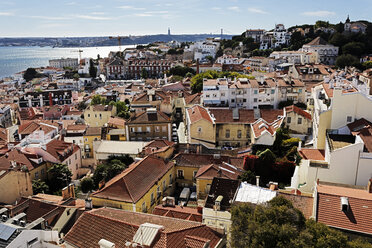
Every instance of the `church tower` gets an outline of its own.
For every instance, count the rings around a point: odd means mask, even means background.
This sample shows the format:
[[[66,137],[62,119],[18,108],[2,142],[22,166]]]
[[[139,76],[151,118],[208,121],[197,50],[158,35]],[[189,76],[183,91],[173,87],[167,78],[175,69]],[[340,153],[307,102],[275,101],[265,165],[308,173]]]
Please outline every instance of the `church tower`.
[[[349,14],[345,22],[344,27],[344,31],[349,32],[350,32],[351,28],[351,23],[349,18]]]

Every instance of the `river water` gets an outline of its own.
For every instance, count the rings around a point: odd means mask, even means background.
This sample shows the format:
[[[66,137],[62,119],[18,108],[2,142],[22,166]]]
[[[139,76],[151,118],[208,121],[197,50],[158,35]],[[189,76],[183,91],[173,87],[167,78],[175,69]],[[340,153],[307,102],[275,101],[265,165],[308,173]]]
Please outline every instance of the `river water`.
[[[65,48],[42,47],[38,47],[34,46],[32,47],[0,47],[0,79],[9,76],[13,75],[15,73],[25,70],[30,67],[37,67],[48,66],[50,59],[67,58],[78,58],[79,56],[78,49],[83,51],[81,55],[82,58],[86,57],[97,58],[98,53],[102,57],[107,57],[110,51],[119,51],[119,46],[93,47]],[[135,46],[121,46],[122,51],[126,48],[133,47]]]

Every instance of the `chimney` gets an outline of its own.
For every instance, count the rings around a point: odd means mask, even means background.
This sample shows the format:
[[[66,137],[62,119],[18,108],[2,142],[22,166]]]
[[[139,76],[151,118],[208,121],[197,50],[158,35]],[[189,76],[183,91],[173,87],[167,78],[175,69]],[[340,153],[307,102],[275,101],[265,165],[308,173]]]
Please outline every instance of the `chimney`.
[[[196,64],[196,74],[199,74],[199,65],[200,67],[199,63],[199,59],[197,59]]]
[[[91,210],[93,206],[92,205],[92,199],[91,198],[87,198],[86,200],[85,198],[85,209],[87,210]]]
[[[278,184],[279,183],[275,182],[270,181],[269,184],[269,189],[274,191],[277,190],[278,190]]]
[[[369,180],[367,185],[367,189],[368,193],[372,193],[372,178],[370,179]]]
[[[98,243],[99,247],[102,248],[115,248],[115,244],[107,240],[103,239],[101,239]]]
[[[260,176],[256,176],[256,186],[260,187],[259,186]]]

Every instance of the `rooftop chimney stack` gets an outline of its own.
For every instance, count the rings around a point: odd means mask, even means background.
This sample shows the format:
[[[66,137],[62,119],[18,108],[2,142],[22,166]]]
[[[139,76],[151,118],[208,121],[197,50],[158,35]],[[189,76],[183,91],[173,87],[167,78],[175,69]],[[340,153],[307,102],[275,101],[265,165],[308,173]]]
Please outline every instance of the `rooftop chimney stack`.
[[[372,178],[370,179],[369,180],[367,186],[367,191],[370,193],[372,193]]]
[[[260,187],[259,186],[260,176],[256,176],[256,186]]]

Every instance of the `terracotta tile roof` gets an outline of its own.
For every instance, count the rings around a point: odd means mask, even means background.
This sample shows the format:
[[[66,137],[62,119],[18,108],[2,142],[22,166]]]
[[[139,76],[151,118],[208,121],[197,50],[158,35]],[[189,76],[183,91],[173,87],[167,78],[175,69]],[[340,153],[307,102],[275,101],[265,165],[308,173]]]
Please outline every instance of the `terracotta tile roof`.
[[[272,123],[282,116],[284,115],[284,113],[282,109],[261,109],[260,112],[262,120],[263,118],[266,122],[271,123]]]
[[[249,109],[240,109],[238,110],[239,114],[239,119],[234,119],[233,116],[233,109],[215,108],[208,108],[209,112],[212,114],[215,119],[215,123],[239,123],[250,124],[254,122],[255,122],[254,115],[254,111]]]
[[[18,133],[21,134],[30,134],[37,130],[43,130],[45,133],[46,134],[54,130],[59,128],[59,124],[56,122],[41,120],[36,120],[32,121],[27,121],[22,123],[19,127]]]
[[[208,195],[205,203],[205,207],[209,208],[213,208],[213,207],[218,196],[223,196],[223,198],[220,204],[221,208],[221,210],[228,210],[233,202],[229,200],[233,200],[236,192],[240,184],[239,180],[225,178],[219,177],[215,177],[212,182],[209,193]]]
[[[214,155],[206,154],[202,154],[182,153],[178,153],[174,158],[175,161],[177,166],[184,166],[188,167],[201,168],[202,166],[209,165],[212,163],[216,164],[220,164],[224,162],[228,163],[234,166],[239,168],[243,168],[244,163],[244,159],[242,158],[237,158],[226,156],[219,156],[219,158],[214,158]]]
[[[63,141],[54,139],[55,140],[51,140],[46,146],[46,151],[55,158],[59,161],[62,162],[67,158],[79,150],[80,150],[79,146],[76,145],[72,143],[68,143]]]
[[[200,168],[195,176],[196,179],[212,179],[216,177],[218,177],[230,179],[236,179],[241,175],[243,171],[240,169],[223,163],[218,165],[212,164],[206,165]]]
[[[309,46],[320,45],[329,45],[324,39],[319,36],[320,37],[318,37],[314,39],[310,42],[306,44],[304,44]]]
[[[356,133],[364,128],[368,126],[372,126],[372,123],[369,121],[363,118],[359,119],[354,121],[354,122],[347,124],[348,127],[351,132],[354,133],[354,132]]]
[[[324,150],[316,149],[312,149],[302,148],[299,152],[302,158],[309,160],[313,160],[324,161],[325,159],[325,152]]]
[[[170,117],[166,115],[166,114],[162,112],[157,110],[155,113],[143,112],[139,113],[132,117],[131,117],[129,121],[127,121],[128,124],[147,123],[151,123],[155,122],[160,123],[166,123],[170,122]]]
[[[77,247],[84,248],[90,248],[99,247],[98,243],[100,239],[105,239],[115,244],[116,248],[125,248],[126,242],[133,241],[134,236],[141,224],[148,223],[159,225],[163,227],[151,245],[152,248],[195,248],[200,247],[199,244],[205,241],[209,241],[211,248],[215,247],[221,239],[221,235],[214,231],[210,228],[203,224],[196,222],[167,217],[148,214],[108,208],[101,208],[86,212],[82,215],[65,237],[65,241]],[[199,242],[192,241],[191,239],[198,241]]]
[[[171,162],[167,163],[162,159],[151,156],[148,156],[143,159],[130,165],[130,166],[121,173],[110,180],[106,184],[102,189],[92,194],[93,197],[108,199],[118,200],[119,201],[135,203],[143,197],[153,185],[167,173],[175,165]]]
[[[85,131],[87,127],[85,124],[75,124],[73,125],[68,125],[66,129],[68,131]]]
[[[110,117],[110,118],[107,123],[110,127],[110,125],[113,126],[125,126],[125,120],[121,118],[115,117]]]
[[[186,220],[194,221],[202,223],[202,214],[198,212],[197,208],[183,207],[176,205],[172,207],[165,207],[161,205],[159,205],[154,208],[152,214],[157,215],[164,216],[181,219]]]
[[[89,127],[86,129],[85,136],[100,136],[102,132],[102,128],[100,127]]]
[[[0,128],[0,139],[4,141],[8,142],[8,130],[5,128]]]
[[[308,120],[312,120],[311,114],[294,105],[290,105],[292,106],[289,106],[285,108],[286,112],[294,112],[308,119]]]
[[[309,219],[313,214],[313,206],[314,198],[309,196],[298,195],[281,192],[279,190],[278,194],[283,197],[292,202],[293,206],[298,209],[304,214],[305,218]]]
[[[268,122],[261,118],[252,124],[251,127],[253,129],[254,135],[257,138],[264,134],[266,132],[267,132],[272,136],[274,136],[276,132],[277,129],[281,126],[284,119],[284,118],[277,119],[277,120],[271,123]]]
[[[151,147],[160,148],[164,147],[173,146],[175,145],[175,142],[170,141],[161,139],[155,139],[148,143],[145,147]]]
[[[209,122],[213,123],[213,121],[207,109],[201,106],[197,105],[187,109],[187,112],[191,123],[194,123],[198,121],[203,119]]]
[[[359,133],[359,135],[363,141],[366,149],[369,153],[372,153],[372,128],[371,126],[367,126],[369,127],[367,128],[362,129]]]
[[[196,93],[185,97],[185,102],[187,105],[192,104],[200,104],[201,100],[201,95],[203,94],[199,93]]]
[[[326,84],[324,83],[322,84],[325,91],[328,97],[331,98],[333,97],[333,90],[335,89],[331,88],[330,88],[329,84]],[[344,89],[343,87],[342,93],[346,93],[357,92],[357,90],[355,88],[351,87],[347,89]]]
[[[372,235],[372,224],[371,220],[372,212],[372,193],[368,193],[368,190],[348,187],[329,185],[323,185],[317,185],[318,202],[317,203],[317,221],[333,227]],[[348,199],[349,208],[346,212],[341,210],[341,197],[347,197]]]
[[[109,111],[111,112],[113,108],[113,106],[111,105],[93,105],[92,107],[93,111],[103,112],[104,111]]]

